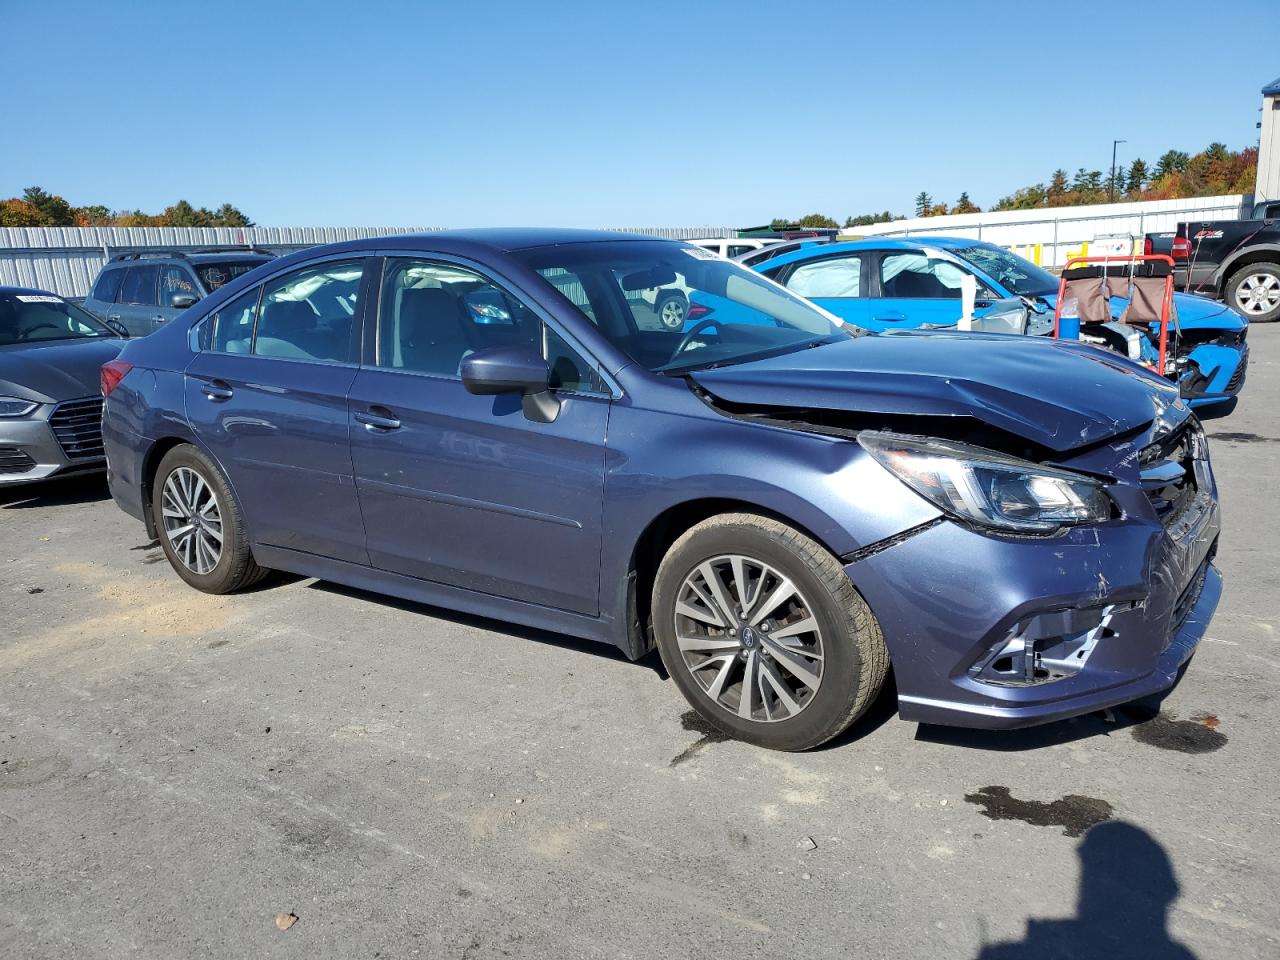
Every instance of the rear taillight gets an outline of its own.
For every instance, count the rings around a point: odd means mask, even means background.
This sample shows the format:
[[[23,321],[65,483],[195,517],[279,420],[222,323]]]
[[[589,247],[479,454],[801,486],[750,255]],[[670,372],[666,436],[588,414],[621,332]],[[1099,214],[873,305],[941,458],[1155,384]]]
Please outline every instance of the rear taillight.
[[[1187,238],[1182,236],[1174,237],[1171,249],[1171,256],[1176,260],[1185,260],[1190,258],[1192,249],[1191,241]]]
[[[1144,247],[1143,252],[1145,256],[1151,256],[1154,252],[1154,245],[1153,241],[1150,237],[1146,237],[1144,241]]]
[[[100,373],[100,383],[101,393],[104,398],[110,395],[111,393],[132,369],[133,365],[129,362],[116,359],[101,366]]]
[[[686,317],[687,320],[697,320],[702,318],[713,312],[713,308],[701,304],[693,303],[689,305]]]

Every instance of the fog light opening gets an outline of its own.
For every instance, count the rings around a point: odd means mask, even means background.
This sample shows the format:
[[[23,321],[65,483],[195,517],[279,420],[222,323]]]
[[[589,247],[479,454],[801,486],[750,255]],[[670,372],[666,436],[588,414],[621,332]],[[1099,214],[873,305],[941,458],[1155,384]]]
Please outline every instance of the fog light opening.
[[[1039,614],[1017,624],[1011,632],[981,655],[968,670],[969,674],[975,681],[1002,686],[1028,686],[1058,681],[1081,673],[1101,639],[1113,639],[1119,634],[1109,626],[1117,605],[1103,607],[1072,609]]]

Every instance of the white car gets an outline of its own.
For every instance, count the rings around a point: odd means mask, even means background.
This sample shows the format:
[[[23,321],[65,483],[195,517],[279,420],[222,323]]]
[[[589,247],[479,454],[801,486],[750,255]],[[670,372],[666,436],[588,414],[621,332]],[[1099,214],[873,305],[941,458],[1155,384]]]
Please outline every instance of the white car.
[[[719,237],[710,238],[691,239],[685,242],[699,246],[712,251],[723,257],[731,259],[776,243],[780,242],[780,238],[759,238]]]

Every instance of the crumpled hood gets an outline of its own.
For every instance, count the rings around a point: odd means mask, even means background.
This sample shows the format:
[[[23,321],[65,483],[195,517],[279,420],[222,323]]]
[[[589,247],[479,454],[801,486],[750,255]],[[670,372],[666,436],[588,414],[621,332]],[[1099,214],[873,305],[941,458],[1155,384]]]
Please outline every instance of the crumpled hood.
[[[1238,330],[1247,326],[1247,320],[1223,303],[1201,295],[1174,292],[1173,298],[1179,326],[1185,329],[1207,328],[1211,329]],[[1118,319],[1128,302],[1127,298],[1114,297],[1109,300],[1113,318]],[[1056,307],[1056,293],[1045,297],[1050,319]]]
[[[25,343],[0,347],[0,395],[14,396],[43,403],[50,403],[96,395],[100,392],[100,366],[117,356],[126,342],[124,338],[104,337],[42,343]]]
[[[1177,388],[1129,360],[1077,342],[1013,336],[904,331],[900,333],[862,337],[769,359],[691,373],[692,379],[710,394],[729,403],[889,414],[969,416],[1061,453],[1145,426],[1178,400]]]

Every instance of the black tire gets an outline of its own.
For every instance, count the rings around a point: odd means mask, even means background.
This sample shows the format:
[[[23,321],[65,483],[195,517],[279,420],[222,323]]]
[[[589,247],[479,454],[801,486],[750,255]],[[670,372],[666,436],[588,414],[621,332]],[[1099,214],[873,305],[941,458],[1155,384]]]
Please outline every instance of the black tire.
[[[678,330],[684,326],[688,311],[688,302],[686,297],[678,291],[661,296],[655,303],[654,310],[660,322],[665,329]]]
[[[240,509],[220,469],[194,445],[180,445],[168,451],[159,464],[152,487],[152,513],[162,548],[175,572],[186,582],[197,589],[210,594],[225,594],[244,589],[260,581],[269,571],[256,563],[251,552]],[[217,562],[206,572],[196,572],[179,555],[167,529],[164,511],[165,486],[170,478],[182,469],[194,472],[207,486],[215,499],[220,519],[222,542]]]
[[[752,514],[723,514],[699,523],[678,539],[663,558],[655,580],[652,609],[654,631],[664,666],[691,705],[705,720],[729,736],[775,750],[798,751],[814,748],[846,730],[871,705],[883,684],[889,668],[888,651],[880,629],[869,607],[852,585],[838,560],[817,542],[779,521]],[[759,560],[790,580],[799,590],[810,618],[821,628],[821,680],[801,709],[783,719],[744,719],[711,696],[695,677],[676,636],[677,605],[687,581],[702,564],[738,555]],[[762,639],[758,655],[766,654]],[[737,588],[725,587],[727,595]]]
[[[1224,300],[1229,306],[1246,317],[1252,323],[1265,323],[1280,320],[1280,300],[1275,300],[1274,305],[1255,313],[1247,304],[1252,299],[1240,289],[1246,282],[1260,278],[1273,278],[1276,289],[1280,290],[1280,264],[1261,262],[1247,265],[1231,275],[1224,288]]]

